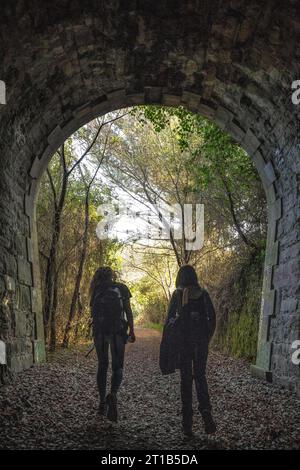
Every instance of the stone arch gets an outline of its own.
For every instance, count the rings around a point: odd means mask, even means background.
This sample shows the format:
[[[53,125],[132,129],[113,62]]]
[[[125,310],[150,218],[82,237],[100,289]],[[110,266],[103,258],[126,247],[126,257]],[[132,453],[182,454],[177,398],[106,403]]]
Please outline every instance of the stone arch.
[[[276,178],[272,162],[266,162],[260,150],[260,143],[251,129],[243,129],[238,125],[233,113],[221,105],[215,109],[200,103],[201,99],[199,95],[184,92],[182,96],[165,94],[156,88],[147,87],[144,94],[126,95],[125,90],[120,90],[116,93],[109,94],[100,104],[89,103],[74,110],[72,119],[67,123],[55,127],[46,140],[48,144],[42,155],[36,157],[29,172],[31,179],[29,186],[28,193],[25,197],[25,211],[30,221],[32,237],[27,241],[32,248],[31,262],[35,268],[33,272],[33,286],[37,291],[40,284],[39,277],[37,243],[35,220],[35,202],[38,191],[38,183],[53,154],[71,134],[91,120],[110,111],[129,106],[149,103],[158,104],[157,96],[161,97],[159,104],[168,106],[183,105],[194,112],[198,112],[213,120],[223,129],[230,133],[252,157],[262,181],[267,196],[268,212],[268,228],[267,251],[264,279],[257,362],[252,368],[253,373],[270,381],[272,380],[271,365],[271,354],[272,342],[269,335],[270,319],[275,311],[275,290],[273,286],[273,271],[278,262],[279,243],[276,238],[277,221],[281,218],[281,199],[278,195],[274,183]],[[35,310],[38,317],[37,323],[41,326],[40,334],[42,337],[42,316],[40,300]],[[39,299],[39,292],[34,296]],[[40,354],[39,347],[36,354]]]
[[[70,11],[68,0],[37,3],[35,12],[27,11],[20,0],[13,6],[7,6],[2,17],[4,32],[18,22],[21,41],[9,34],[2,36],[1,44],[7,53],[0,67],[0,75],[7,85],[7,104],[0,109],[1,170],[0,193],[2,197],[0,211],[6,228],[0,240],[1,252],[0,260],[1,288],[7,302],[1,307],[0,318],[4,319],[0,332],[7,345],[10,370],[21,370],[44,357],[40,298],[35,249],[36,245],[34,202],[39,177],[49,159],[66,137],[93,118],[114,109],[137,104],[154,103],[172,106],[182,105],[211,119],[232,135],[253,159],[259,172],[267,195],[269,226],[257,363],[252,369],[255,374],[295,388],[299,385],[299,370],[291,361],[291,344],[299,335],[300,220],[299,207],[300,193],[299,189],[298,110],[291,102],[290,85],[299,70],[298,64],[289,60],[296,53],[297,39],[300,34],[300,10],[293,0],[279,6],[272,0],[263,5],[258,1],[233,0],[226,2],[170,2],[165,0],[158,5],[152,2],[92,1],[83,6],[79,0],[74,0]]]

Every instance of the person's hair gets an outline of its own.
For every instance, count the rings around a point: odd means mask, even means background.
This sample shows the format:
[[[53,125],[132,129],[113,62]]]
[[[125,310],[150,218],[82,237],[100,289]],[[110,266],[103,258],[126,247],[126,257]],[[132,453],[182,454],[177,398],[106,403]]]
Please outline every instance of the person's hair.
[[[181,287],[198,286],[199,284],[196,272],[194,268],[192,266],[188,265],[183,265],[185,266],[181,266],[177,274],[176,281],[176,288]]]
[[[92,299],[94,294],[96,290],[101,290],[105,289],[108,285],[112,283],[114,279],[114,272],[110,267],[106,266],[107,267],[101,267],[97,269],[92,279],[90,286],[90,299]]]

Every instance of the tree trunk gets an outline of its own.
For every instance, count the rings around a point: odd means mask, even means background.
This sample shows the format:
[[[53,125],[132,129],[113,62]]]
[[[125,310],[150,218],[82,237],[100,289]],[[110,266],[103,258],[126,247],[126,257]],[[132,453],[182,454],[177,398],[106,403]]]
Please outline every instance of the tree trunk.
[[[71,303],[70,307],[68,320],[65,329],[64,338],[61,346],[67,348],[69,344],[72,323],[76,313],[76,307],[80,290],[80,288],[87,251],[88,236],[89,222],[89,189],[88,189],[85,201],[85,219],[84,232],[82,242],[82,250],[78,269]]]
[[[56,314],[58,302],[58,287],[57,276],[55,279],[54,285],[53,300],[51,313],[50,326],[50,334],[49,349],[51,352],[55,351],[56,347]]]
[[[257,246],[252,242],[248,239],[241,227],[240,223],[238,221],[234,205],[234,203],[231,192],[227,183],[226,179],[223,177],[222,179],[225,190],[228,198],[230,211],[234,225],[242,241],[248,246],[253,248],[257,251]]]
[[[61,229],[61,216],[63,211],[67,189],[68,183],[68,174],[66,171],[64,166],[63,178],[61,191],[58,204],[56,200],[56,194],[49,170],[48,173],[54,196],[54,209],[53,230],[50,251],[47,266],[45,281],[45,290],[44,313],[45,338],[48,338],[48,328],[50,319],[54,318],[56,313],[56,307],[54,304],[54,295],[57,285],[58,280],[56,274],[57,253]],[[62,147],[62,157],[64,160],[64,150]]]
[[[77,342],[79,333],[79,327],[80,321],[83,315],[83,306],[82,304],[81,295],[79,291],[78,297],[77,310],[78,308],[77,320],[75,328],[74,337],[75,344]]]

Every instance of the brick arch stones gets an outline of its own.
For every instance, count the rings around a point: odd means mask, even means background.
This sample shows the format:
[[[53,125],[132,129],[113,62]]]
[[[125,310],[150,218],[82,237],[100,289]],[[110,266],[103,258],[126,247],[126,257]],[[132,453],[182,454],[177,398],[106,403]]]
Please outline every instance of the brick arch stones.
[[[93,118],[114,109],[135,104],[156,103],[174,106],[182,104],[192,111],[208,117],[230,133],[243,147],[254,160],[266,192],[268,204],[268,235],[257,359],[252,369],[253,374],[289,387],[299,391],[299,367],[291,362],[292,342],[299,338],[300,298],[300,163],[298,137],[299,110],[291,101],[291,82],[300,77],[299,55],[300,11],[298,1],[227,1],[175,0],[147,1],[96,0],[7,1],[2,2],[0,49],[0,79],[7,83],[7,104],[0,107],[0,323],[0,340],[5,343],[7,364],[0,367],[2,377],[9,371],[19,371],[45,358],[38,267],[34,204],[39,179],[50,158],[66,137]]]

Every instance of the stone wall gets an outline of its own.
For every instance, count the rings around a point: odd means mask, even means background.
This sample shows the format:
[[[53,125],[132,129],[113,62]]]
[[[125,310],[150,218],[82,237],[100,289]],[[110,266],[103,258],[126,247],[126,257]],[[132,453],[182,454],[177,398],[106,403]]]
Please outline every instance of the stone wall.
[[[173,106],[183,105],[210,118],[233,136],[245,149],[254,160],[267,194],[269,220],[268,241],[257,362],[252,369],[254,374],[295,389],[299,388],[300,370],[291,361],[291,346],[293,339],[299,338],[300,264],[300,162],[298,142],[299,126],[299,109],[291,103],[291,82],[300,77],[298,45],[300,36],[300,12],[298,2],[257,1],[249,2],[242,0],[201,2],[197,1],[123,2],[116,0],[82,2],[78,0],[32,2],[32,9],[19,0],[15,2],[5,2],[0,20],[2,35],[0,39],[0,78],[7,84],[7,105],[0,107],[0,166],[1,170],[0,189],[0,248],[0,340],[6,341],[9,370],[18,371],[44,358],[41,305],[34,209],[38,181],[51,156],[67,136],[96,116],[120,107],[146,103],[157,103]]]

